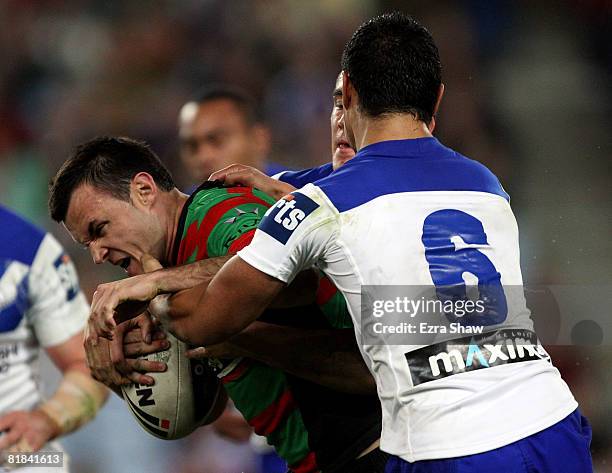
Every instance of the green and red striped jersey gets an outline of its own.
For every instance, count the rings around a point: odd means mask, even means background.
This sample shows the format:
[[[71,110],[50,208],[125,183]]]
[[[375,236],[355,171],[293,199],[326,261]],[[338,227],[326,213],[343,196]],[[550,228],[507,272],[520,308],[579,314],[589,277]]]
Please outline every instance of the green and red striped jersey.
[[[267,440],[286,461],[294,473],[334,472],[339,460],[348,461],[378,438],[380,427],[380,409],[377,396],[355,396],[339,393],[293,376],[254,360],[244,358],[231,360],[218,360],[217,366],[225,389],[239,411],[259,435],[264,435]],[[234,253],[250,243],[259,222],[267,210],[275,201],[259,190],[243,187],[222,187],[218,184],[207,182],[194,191],[184,207],[179,222],[172,262],[177,265]],[[303,326],[353,327],[343,296],[327,278],[321,277],[317,299],[318,308],[314,305],[302,318]],[[293,309],[291,316],[273,315],[274,323],[279,319],[296,320]],[[357,409],[350,409],[352,399]],[[343,434],[346,439],[333,440]],[[259,320],[266,320],[266,312]]]

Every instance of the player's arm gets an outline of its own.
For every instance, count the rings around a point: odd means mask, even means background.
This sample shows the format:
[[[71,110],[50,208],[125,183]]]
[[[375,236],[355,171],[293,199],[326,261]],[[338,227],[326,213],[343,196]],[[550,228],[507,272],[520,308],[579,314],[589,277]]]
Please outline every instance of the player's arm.
[[[167,307],[156,307],[156,315],[162,315],[169,330],[186,343],[198,346],[218,343],[241,331],[258,317],[270,304],[285,286],[284,282],[267,275],[249,265],[237,256],[235,256],[224,265],[211,282],[200,285],[188,291],[182,291],[169,297]]]
[[[52,361],[62,374],[62,379],[58,388],[52,397],[40,406],[40,410],[48,415],[58,426],[61,435],[71,432],[93,419],[106,400],[109,393],[106,387],[94,380],[91,376],[87,365],[82,341],[84,337],[83,332],[79,332],[65,342],[55,346],[47,347],[46,352]]]
[[[297,189],[290,184],[268,176],[259,170],[253,167],[241,164],[233,164],[213,173],[209,178],[210,181],[222,181],[226,185],[240,185],[258,189],[277,200]]]
[[[82,344],[83,333],[79,332],[60,344],[46,348],[47,354],[63,375],[58,388],[51,398],[32,411],[14,411],[0,418],[0,431],[5,431],[5,435],[0,438],[0,450],[9,449],[13,451],[30,452],[37,451],[49,441],[57,437],[71,432],[93,419],[107,398],[108,390],[90,377]]]
[[[171,310],[177,317],[192,311],[215,275],[232,256],[228,255],[203,260],[181,266],[163,269],[104,284],[98,286],[93,296],[90,315],[90,332],[100,331],[108,335],[109,332],[99,325],[103,319],[107,321],[113,326],[137,316],[145,310],[149,302],[159,295],[177,293],[177,297],[167,299]],[[317,285],[317,277],[313,271],[308,270],[300,273],[290,285],[283,288],[271,303],[271,308],[284,308],[305,305],[313,302]],[[153,259],[146,254],[145,259]]]
[[[353,329],[310,329],[291,327],[256,321],[226,342],[208,347],[196,348],[188,352],[188,356],[196,358],[211,357],[246,357],[254,359],[297,376],[339,391],[357,394],[376,394],[376,384],[365,364],[356,344]]]

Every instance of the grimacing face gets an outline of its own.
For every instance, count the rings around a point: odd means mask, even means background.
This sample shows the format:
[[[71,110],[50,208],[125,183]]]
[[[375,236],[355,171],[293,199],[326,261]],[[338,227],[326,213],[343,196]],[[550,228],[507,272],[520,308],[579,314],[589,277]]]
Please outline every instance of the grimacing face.
[[[139,203],[138,199],[133,199],[129,202],[118,199],[88,184],[81,184],[72,193],[64,225],[74,240],[89,250],[95,264],[107,262],[121,267],[131,276],[144,273],[140,261],[144,254],[150,254],[158,259],[162,258],[164,236],[162,227],[155,215]]]
[[[333,103],[330,120],[331,128],[331,143],[332,161],[333,169],[336,170],[356,155],[355,151],[348,142],[345,132],[343,116],[344,112],[342,101],[342,72],[337,78],[332,96]]]
[[[199,104],[195,102],[189,102],[182,107],[179,118],[179,135],[181,160],[193,179],[198,182],[206,180],[212,172],[235,163],[244,164],[257,167],[260,159],[253,134],[255,127],[246,122],[242,112],[234,103],[227,99],[219,98]]]

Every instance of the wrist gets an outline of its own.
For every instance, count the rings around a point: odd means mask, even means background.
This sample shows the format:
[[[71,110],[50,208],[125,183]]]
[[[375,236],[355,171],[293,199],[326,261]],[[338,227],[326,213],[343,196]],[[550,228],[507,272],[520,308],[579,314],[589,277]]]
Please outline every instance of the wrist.
[[[48,440],[52,440],[62,435],[62,427],[56,419],[51,415],[43,408],[38,408],[31,412],[37,416],[46,423],[49,433]]]
[[[153,287],[154,297],[166,293],[173,291],[169,284],[168,279],[168,270],[164,269],[160,269],[148,274],[149,275]]]
[[[273,197],[279,200],[282,198],[286,195],[296,190],[296,188],[291,185],[287,183],[283,183],[279,180],[279,184],[283,184],[278,186],[272,193],[273,193]]]

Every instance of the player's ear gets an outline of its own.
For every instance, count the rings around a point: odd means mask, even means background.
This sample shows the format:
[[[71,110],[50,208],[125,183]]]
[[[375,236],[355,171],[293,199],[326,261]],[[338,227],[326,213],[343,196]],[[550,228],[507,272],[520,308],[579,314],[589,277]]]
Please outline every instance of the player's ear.
[[[133,177],[130,183],[130,195],[132,202],[136,205],[147,207],[151,207],[155,201],[158,191],[158,189],[154,179],[149,173],[144,172],[140,172]]]
[[[352,103],[354,102],[356,93],[349,76],[347,72],[343,70],[342,77],[342,102],[344,110],[348,110]]]
[[[434,132],[436,122],[435,121],[435,117],[437,113],[444,94],[445,88],[444,84],[442,83],[441,82],[438,92],[436,103],[433,112],[432,119],[428,125],[429,132],[432,133]]]

